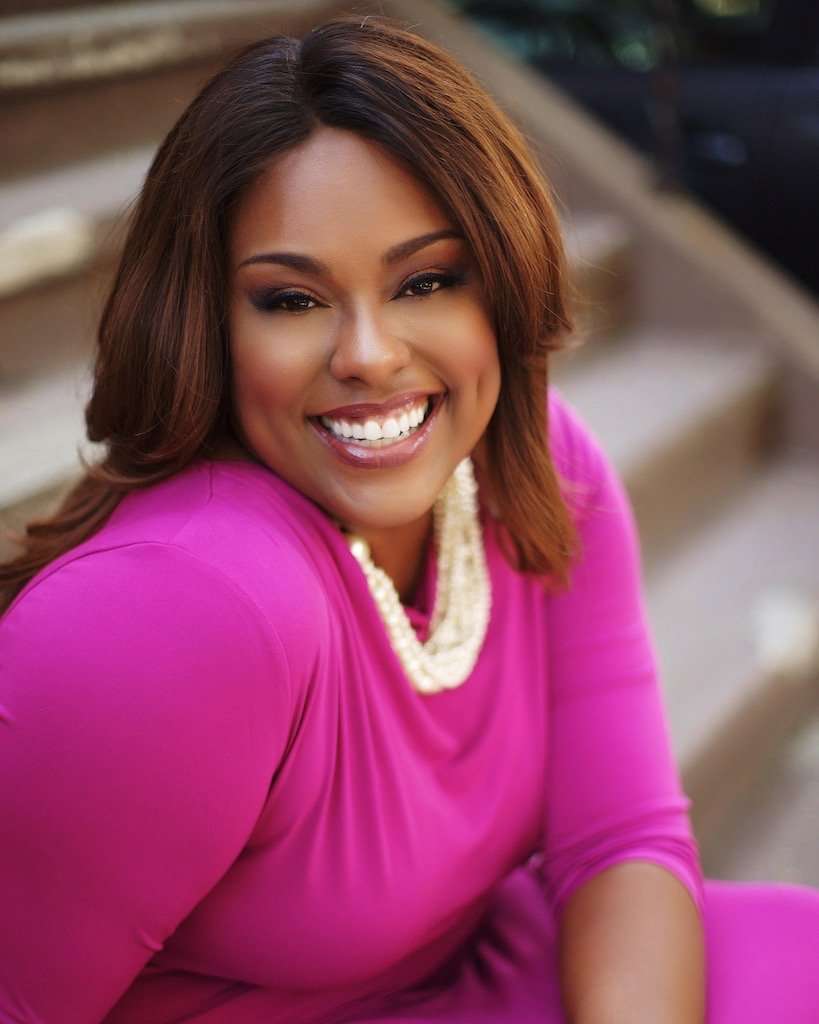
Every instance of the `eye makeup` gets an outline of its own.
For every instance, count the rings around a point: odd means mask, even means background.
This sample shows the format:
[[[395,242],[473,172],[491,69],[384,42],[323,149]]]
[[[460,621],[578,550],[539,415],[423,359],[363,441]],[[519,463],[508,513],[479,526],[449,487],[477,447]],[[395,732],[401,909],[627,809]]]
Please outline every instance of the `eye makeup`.
[[[249,302],[259,311],[265,313],[279,312],[302,313],[324,305],[307,292],[299,290],[258,288],[248,291]],[[448,272],[425,272],[416,275],[404,283],[395,298],[420,298],[431,297],[439,292],[466,284],[470,278],[467,272],[459,270]],[[439,286],[428,291],[404,296],[408,289],[428,283]],[[296,308],[286,309],[288,303],[296,303]],[[311,301],[314,306],[306,306]]]

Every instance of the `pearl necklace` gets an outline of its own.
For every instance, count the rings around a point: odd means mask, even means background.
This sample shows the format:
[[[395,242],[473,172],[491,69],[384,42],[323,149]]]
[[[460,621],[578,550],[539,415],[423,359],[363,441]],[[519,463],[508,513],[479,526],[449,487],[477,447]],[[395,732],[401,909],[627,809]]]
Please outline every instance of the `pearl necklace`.
[[[347,534],[347,540],[351,551],[361,567],[394,649],[413,687],[421,693],[430,694],[460,686],[471,673],[483,643],[488,625],[491,605],[491,590],[477,508],[477,488],[471,459],[467,457],[459,463],[433,507],[433,525],[438,558],[437,589],[428,640],[423,644],[419,641],[390,577],[372,561],[368,543],[359,535]]]

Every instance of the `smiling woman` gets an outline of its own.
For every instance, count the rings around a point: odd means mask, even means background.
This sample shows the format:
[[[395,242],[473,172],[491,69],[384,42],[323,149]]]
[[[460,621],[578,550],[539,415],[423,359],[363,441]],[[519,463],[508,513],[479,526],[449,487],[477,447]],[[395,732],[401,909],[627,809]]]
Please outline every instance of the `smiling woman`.
[[[143,186],[99,332],[94,390],[85,414],[89,437],[108,446],[50,520],[29,525],[20,557],[0,569],[5,611],[0,622],[0,1019],[31,1024],[263,1024],[579,1022],[696,1024],[707,1010],[719,1024],[819,1019],[819,992],[798,957],[815,939],[819,896],[795,887],[741,889],[704,880],[669,737],[642,597],[638,537],[628,496],[598,440],[548,382],[548,359],[569,334],[564,258],[550,191],[518,130],[468,72],[438,47],[386,17],[328,20],[300,40],[274,36],[244,50],[202,90],[160,147]],[[746,970],[751,948],[769,971]]]

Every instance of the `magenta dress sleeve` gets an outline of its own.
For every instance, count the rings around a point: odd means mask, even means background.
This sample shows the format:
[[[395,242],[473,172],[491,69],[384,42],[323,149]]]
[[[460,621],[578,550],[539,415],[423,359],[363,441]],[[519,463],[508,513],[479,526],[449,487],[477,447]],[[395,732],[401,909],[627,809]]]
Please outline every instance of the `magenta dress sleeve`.
[[[550,411],[558,471],[571,477],[574,485],[570,503],[576,511],[583,552],[574,566],[570,590],[549,597],[549,767],[544,847],[540,866],[548,895],[558,915],[575,889],[602,869],[623,861],[649,861],[673,873],[688,890],[701,915],[704,901],[703,880],[698,849],[687,812],[691,804],[682,788],[671,745],[656,656],[647,622],[642,592],[640,547],[632,507],[619,477],[596,438],[568,404],[555,398]]]
[[[102,1019],[166,939],[230,867],[244,847],[263,806],[287,734],[288,679],[285,659],[259,609],[231,580],[181,548],[166,543],[136,543],[87,554],[43,572],[0,621],[0,1019],[85,1024]]]

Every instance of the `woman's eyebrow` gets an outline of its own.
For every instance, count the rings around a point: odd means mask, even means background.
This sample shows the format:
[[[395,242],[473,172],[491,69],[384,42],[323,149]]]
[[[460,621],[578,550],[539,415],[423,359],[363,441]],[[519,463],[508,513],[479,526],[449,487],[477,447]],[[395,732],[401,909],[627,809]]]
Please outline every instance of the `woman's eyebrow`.
[[[306,255],[290,252],[271,252],[256,254],[242,261],[239,268],[249,264],[268,263],[280,264],[304,273],[331,276],[330,268],[322,261]],[[465,240],[465,236],[461,232],[454,229],[442,229],[437,231],[424,234],[392,246],[382,256],[382,263],[386,266],[393,265],[434,242],[446,238]]]

